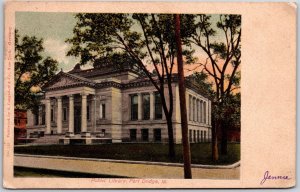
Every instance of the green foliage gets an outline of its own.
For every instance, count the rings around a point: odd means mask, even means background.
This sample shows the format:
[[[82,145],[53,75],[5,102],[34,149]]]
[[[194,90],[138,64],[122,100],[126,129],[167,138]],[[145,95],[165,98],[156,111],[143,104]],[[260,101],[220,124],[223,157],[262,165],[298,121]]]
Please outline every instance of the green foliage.
[[[73,37],[65,41],[73,45],[67,54],[80,58],[83,65],[89,62],[93,62],[99,58],[108,57],[116,53],[125,54],[131,56],[136,62],[141,69],[145,70],[145,66],[149,64],[161,67],[156,70],[156,74],[160,74],[164,70],[165,74],[170,73],[177,53],[176,50],[173,15],[169,14],[108,14],[82,13],[76,15],[77,23],[73,31],[74,33]],[[190,46],[185,46],[184,55],[188,63],[192,63],[194,61],[193,54],[194,53]],[[182,29],[184,35],[186,30],[187,32],[188,26],[183,24]],[[188,15],[183,17],[183,21],[189,21]]]
[[[205,92],[203,93],[211,98],[213,98],[215,95],[215,93],[213,89],[213,84],[208,82],[208,75],[206,73],[202,72],[197,72],[193,73],[190,77],[190,79],[192,79],[198,86],[202,92]]]
[[[39,99],[41,90],[40,88],[55,75],[55,71],[57,71],[57,61],[49,57],[44,58],[43,60],[42,53],[44,51],[43,44],[43,40],[35,37],[24,36],[23,38],[20,37],[17,30],[15,32],[15,109],[28,109],[35,110],[38,105],[40,101]]]

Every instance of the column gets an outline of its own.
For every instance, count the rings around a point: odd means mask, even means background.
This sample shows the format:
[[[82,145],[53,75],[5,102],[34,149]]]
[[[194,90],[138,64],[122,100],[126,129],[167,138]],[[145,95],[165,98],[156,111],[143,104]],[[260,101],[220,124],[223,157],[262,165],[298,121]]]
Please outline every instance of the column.
[[[150,120],[154,120],[154,106],[155,108],[154,103],[154,92],[150,92]]]
[[[74,133],[74,99],[73,95],[69,95],[69,133],[72,133],[70,134]]]
[[[81,132],[87,132],[87,95],[85,94],[81,94],[82,99],[81,114]]]
[[[142,95],[140,92],[138,95],[138,120],[142,120]]]
[[[46,98],[46,106],[45,104],[46,110],[46,134],[50,134],[51,132],[51,111],[50,98]]]
[[[96,96],[94,95],[92,99],[92,105],[91,103],[92,109],[91,115],[92,123],[92,131],[95,132],[96,130],[96,122],[97,118],[96,113]],[[102,109],[102,104],[101,107]]]
[[[61,97],[57,97],[57,102],[58,106],[57,111],[57,133],[60,134],[62,133],[62,99]]]

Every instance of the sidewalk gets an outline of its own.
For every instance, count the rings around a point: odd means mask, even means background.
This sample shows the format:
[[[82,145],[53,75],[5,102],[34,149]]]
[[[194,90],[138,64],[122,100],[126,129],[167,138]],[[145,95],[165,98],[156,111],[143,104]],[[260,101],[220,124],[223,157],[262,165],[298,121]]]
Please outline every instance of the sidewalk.
[[[172,163],[144,162],[133,161],[113,160],[78,158],[71,157],[49,156],[45,156],[37,155],[39,156],[20,154],[15,154],[14,159],[14,166],[55,170],[67,171],[83,173],[88,173],[106,175],[110,175],[140,178],[153,178],[178,179],[183,178],[183,169],[182,164]],[[193,179],[239,179],[240,171],[239,163],[227,166],[219,166],[197,165],[192,166]]]

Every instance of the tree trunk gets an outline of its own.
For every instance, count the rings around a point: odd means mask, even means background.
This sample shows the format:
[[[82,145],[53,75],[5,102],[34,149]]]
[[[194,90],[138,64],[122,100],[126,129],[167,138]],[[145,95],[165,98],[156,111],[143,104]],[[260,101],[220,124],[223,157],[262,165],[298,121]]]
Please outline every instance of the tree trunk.
[[[216,160],[217,162],[219,158],[218,149],[218,144],[217,133],[219,121],[215,118],[214,119],[214,120],[212,128],[212,161],[216,162]]]
[[[174,141],[173,130],[172,115],[171,113],[171,116],[166,116],[167,123],[168,129],[168,134],[169,150],[169,159],[172,161],[176,160],[175,159],[175,146]]]
[[[182,50],[181,44],[180,29],[180,18],[179,14],[175,14],[177,15],[174,15],[175,25],[175,31],[177,50],[178,75],[179,81],[179,94],[180,102],[181,120],[182,140],[183,149],[184,169],[184,178],[186,179],[190,179],[192,178],[191,165],[191,156],[189,140],[188,135],[187,111],[186,106],[186,100],[185,95],[186,93],[184,81],[184,73],[183,69]]]
[[[228,151],[227,145],[228,141],[227,143],[228,139],[227,137],[228,123],[227,124],[226,120],[221,121],[223,122],[221,126],[222,126],[221,128],[222,132],[221,141],[221,154],[223,155],[227,155]]]

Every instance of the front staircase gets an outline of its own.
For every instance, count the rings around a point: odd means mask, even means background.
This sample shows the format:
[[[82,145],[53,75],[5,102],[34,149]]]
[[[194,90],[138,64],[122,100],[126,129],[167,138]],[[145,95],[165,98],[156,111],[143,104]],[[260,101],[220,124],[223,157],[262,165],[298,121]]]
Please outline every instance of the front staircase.
[[[31,143],[28,145],[44,145],[59,144],[59,139],[64,137],[64,135],[46,135],[42,137],[36,139]]]

